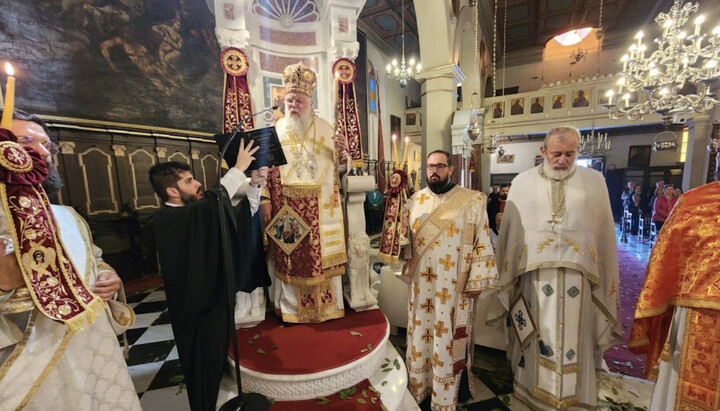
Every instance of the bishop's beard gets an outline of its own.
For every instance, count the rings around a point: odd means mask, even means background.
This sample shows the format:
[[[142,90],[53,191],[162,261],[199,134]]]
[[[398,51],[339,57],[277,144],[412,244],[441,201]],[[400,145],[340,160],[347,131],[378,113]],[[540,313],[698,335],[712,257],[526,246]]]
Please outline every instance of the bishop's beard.
[[[313,117],[313,112],[309,110],[305,113],[300,113],[300,115],[293,115],[288,113],[286,125],[286,129],[289,133],[293,133],[300,138],[304,136],[309,127]]]
[[[556,180],[563,180],[570,176],[574,172],[576,165],[573,163],[565,169],[555,169],[550,163],[547,159],[544,159],[543,164],[543,169],[546,176],[551,179]]]

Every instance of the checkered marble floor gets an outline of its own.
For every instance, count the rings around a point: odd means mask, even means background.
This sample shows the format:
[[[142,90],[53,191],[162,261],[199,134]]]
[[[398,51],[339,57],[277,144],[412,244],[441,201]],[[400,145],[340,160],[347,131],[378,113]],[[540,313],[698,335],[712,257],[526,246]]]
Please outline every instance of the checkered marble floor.
[[[129,295],[128,302],[135,310],[137,318],[135,324],[127,333],[130,350],[127,365],[142,406],[146,410],[189,410],[186,391],[183,386],[183,379],[166,304],[165,293],[162,286],[156,287]],[[478,398],[457,405],[459,410],[528,410],[529,408],[512,397],[512,373],[503,351],[476,346],[474,359],[473,378],[477,379],[480,391]],[[648,406],[652,386],[649,382],[615,374],[607,374],[599,378],[599,398],[612,397],[617,403],[630,402],[642,409]],[[639,241],[632,241],[623,245],[646,262],[651,248]],[[390,340],[404,358],[406,343],[405,329],[399,329],[397,335],[390,336]],[[621,409],[608,404],[597,409]],[[429,410],[429,405],[425,403],[420,405],[420,410]]]
[[[130,346],[129,357],[127,361],[129,371],[143,408],[147,410],[189,410],[186,392],[182,385],[183,379],[162,286],[128,296],[128,303],[134,308],[137,318],[133,328],[128,330],[127,335]],[[472,410],[510,409],[523,411],[527,408],[514,404],[510,396],[505,395],[512,390],[510,383],[511,374],[501,351],[479,349],[476,355],[477,366],[474,371],[481,390],[481,395],[471,402],[460,404],[459,409]],[[391,341],[403,356],[405,349],[405,331],[400,329],[398,335],[391,336]],[[422,404],[421,409],[430,409]],[[503,362],[506,369],[501,369]]]

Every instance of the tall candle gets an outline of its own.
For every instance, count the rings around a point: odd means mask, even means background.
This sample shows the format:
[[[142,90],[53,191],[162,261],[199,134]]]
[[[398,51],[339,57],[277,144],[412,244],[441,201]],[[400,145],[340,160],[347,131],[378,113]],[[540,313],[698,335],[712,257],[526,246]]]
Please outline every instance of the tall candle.
[[[396,168],[398,165],[398,161],[400,160],[398,156],[397,145],[397,136],[393,134],[392,136],[393,156],[393,160],[396,164]]]
[[[14,96],[15,84],[14,71],[12,66],[8,61],[5,66],[6,72],[8,76],[6,86],[6,96],[5,103],[3,109],[3,113],[2,118],[0,122],[0,128],[8,129],[9,130],[11,126],[12,116],[14,105]]]
[[[1,109],[4,105],[4,101],[3,96],[2,87],[0,84],[0,107]]]
[[[404,165],[407,161],[407,157],[409,141],[409,137],[406,136],[404,140],[405,142],[404,148],[403,150],[403,154],[402,158],[401,167],[405,166]]]

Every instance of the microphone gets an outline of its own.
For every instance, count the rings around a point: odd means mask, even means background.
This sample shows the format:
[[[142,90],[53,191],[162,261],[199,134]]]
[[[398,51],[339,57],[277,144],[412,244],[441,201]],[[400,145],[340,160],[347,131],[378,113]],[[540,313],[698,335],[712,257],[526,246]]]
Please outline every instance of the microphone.
[[[239,132],[241,127],[244,123],[252,118],[264,113],[271,112],[279,108],[277,105],[273,105],[270,107],[265,109],[251,115],[245,115],[244,117],[240,118],[238,124],[233,128],[232,133],[223,147],[221,151],[220,156],[218,160],[218,167],[217,172],[218,180],[218,184],[220,184],[220,179],[222,171],[222,162],[229,146]]]

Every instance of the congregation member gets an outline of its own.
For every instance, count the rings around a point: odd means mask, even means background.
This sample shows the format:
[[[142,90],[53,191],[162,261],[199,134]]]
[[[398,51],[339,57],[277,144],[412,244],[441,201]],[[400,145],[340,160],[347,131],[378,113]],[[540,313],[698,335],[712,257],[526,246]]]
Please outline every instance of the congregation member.
[[[670,184],[666,184],[663,189],[663,195],[656,198],[652,209],[652,220],[655,224],[656,228],[656,232],[660,232],[665,222],[676,203],[678,198],[674,194],[674,187]]]
[[[215,410],[219,387],[227,359],[229,343],[229,305],[234,309],[235,300],[228,297],[228,286],[225,269],[233,272],[234,291],[250,293],[257,287],[269,286],[269,282],[263,256],[256,255],[260,241],[259,218],[255,228],[251,216],[258,208],[260,190],[258,186],[264,183],[267,171],[265,167],[252,171],[250,179],[243,174],[254,159],[253,155],[258,149],[251,141],[246,145],[242,139],[236,162],[220,180],[225,191],[212,188],[205,191],[201,183],[194,179],[189,165],[177,162],[157,163],[149,169],[151,186],[166,206],[153,216],[151,222],[167,299],[168,310],[188,393],[191,410]],[[227,254],[222,247],[227,244],[238,253]],[[227,233],[221,232],[221,218],[226,220]]]
[[[285,117],[277,121],[276,128],[288,164],[273,168],[268,178],[267,188],[263,190],[261,210],[264,223],[269,225],[267,231],[270,242],[268,265],[273,281],[269,293],[276,312],[287,323],[316,323],[344,317],[342,278],[347,260],[344,220],[339,184],[338,169],[347,148],[344,137],[337,136],[332,125],[314,113],[313,91],[316,86],[316,74],[308,67],[298,62],[285,68],[283,74],[285,92]]]
[[[407,222],[409,245],[404,249],[406,261],[400,279],[409,284],[407,343],[406,363],[409,374],[409,391],[418,403],[427,402],[431,410],[456,410],[459,395],[462,401],[477,393],[471,371],[473,347],[470,343],[473,320],[473,299],[483,291],[497,285],[497,272],[487,229],[486,196],[482,193],[457,186],[450,180],[454,169],[450,154],[444,151],[433,151],[427,158],[427,187],[416,192],[409,201],[407,207],[409,218]]]
[[[654,189],[650,194],[648,198],[647,210],[653,210],[656,199],[664,195],[664,188],[665,184],[664,180],[661,179],[656,181],[656,185]]]
[[[621,198],[624,210],[625,208],[626,210],[632,201],[632,196],[635,192],[636,186],[637,186],[635,181],[631,180],[630,179],[627,183],[627,188],[622,191]]]
[[[494,185],[491,187],[491,191],[488,195],[488,203],[495,200],[500,195],[499,192],[499,187],[498,185]]]
[[[45,123],[36,116],[16,109],[11,124],[12,134],[0,129],[0,141],[3,165],[0,169],[3,205],[0,209],[0,255],[0,409],[139,410],[140,406],[107,311],[102,309],[103,303],[113,298],[121,285],[121,280],[113,268],[103,261],[101,249],[94,245],[87,223],[70,207],[50,205],[47,197],[54,197],[63,185],[52,156],[57,153],[57,145],[50,140]],[[31,160],[30,171],[12,167],[23,163],[22,159]],[[35,233],[31,239],[18,230],[18,223]],[[36,282],[37,276],[42,276],[45,285]],[[13,192],[21,196],[10,197],[8,192]],[[74,279],[70,284],[63,277]],[[10,152],[14,153],[12,158],[5,156]]]
[[[590,168],[576,167],[580,133],[575,127],[563,126],[549,130],[541,150],[543,164],[517,175],[512,183],[513,189],[508,198],[499,237],[496,256],[500,280],[497,306],[490,309],[489,321],[504,320],[517,301],[525,302],[537,335],[521,341],[512,330],[508,354],[514,374],[514,395],[533,409],[553,410],[574,407],[595,409],[597,405],[596,370],[603,368],[602,352],[620,340],[620,325],[617,317],[619,277],[614,225],[608,193],[602,174]],[[512,318],[519,330],[529,326],[530,320],[514,312]]]
[[[715,181],[688,191],[680,197],[659,233],[648,263],[644,285],[638,300],[628,346],[633,353],[646,355],[646,378],[656,378],[649,409],[653,411],[676,410],[720,410],[720,396],[718,392],[720,381],[720,300],[717,283],[718,277],[717,261],[720,248],[720,183]],[[716,157],[716,170],[720,170],[720,153]]]
[[[497,241],[503,215],[503,212],[500,212],[495,215],[495,228],[491,228],[489,231],[489,235],[492,247],[493,247],[493,251],[495,251],[497,246]]]
[[[493,201],[488,202],[487,207],[488,219],[490,228],[497,229],[495,218],[497,214],[504,211],[507,201],[508,195],[510,191],[510,184],[502,184],[500,186],[497,198]]]

